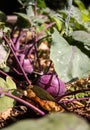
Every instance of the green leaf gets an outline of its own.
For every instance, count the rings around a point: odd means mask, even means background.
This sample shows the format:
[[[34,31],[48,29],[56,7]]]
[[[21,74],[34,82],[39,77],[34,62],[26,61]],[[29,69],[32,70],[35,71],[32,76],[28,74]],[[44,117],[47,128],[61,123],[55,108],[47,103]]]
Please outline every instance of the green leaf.
[[[12,92],[11,90],[12,94],[16,88],[16,85],[15,84],[10,77],[6,77],[6,81],[2,78],[0,76],[0,89],[6,92],[10,90],[11,88]],[[9,108],[12,108],[15,104],[15,100],[6,96],[1,96],[0,99],[0,113],[5,111]]]
[[[2,78],[0,76],[0,88],[5,88],[3,89],[7,90],[7,86],[6,81]]]
[[[90,16],[89,18],[90,15],[88,10],[82,10],[82,11],[78,8],[74,6],[72,6],[71,11],[72,11],[71,18],[71,26],[72,24],[75,28],[78,27],[77,28],[81,30],[81,29],[85,30],[90,31],[90,25],[89,27],[90,23]],[[73,23],[74,23],[75,24],[73,24]],[[75,27],[75,26],[76,26],[76,27]]]
[[[22,5],[23,5],[23,1],[21,0],[16,0]]]
[[[2,69],[6,68],[6,64],[8,57],[10,53],[10,49],[6,46],[2,40],[1,39],[0,48],[0,68]]]
[[[59,113],[53,113],[48,115],[43,118],[36,120],[32,119],[34,120],[27,120],[19,121],[16,123],[8,127],[3,129],[4,130],[17,130],[15,129],[30,130],[28,129],[35,130],[37,129],[42,130],[56,130],[54,129],[59,130],[89,130],[89,128],[90,128],[88,123],[83,119],[76,115],[68,113],[61,113],[57,112]]]
[[[31,25],[29,17],[27,15],[23,13],[15,13],[18,17],[17,23],[19,27],[28,28],[30,28]]]
[[[51,18],[54,19],[52,20],[56,22],[56,25],[59,31],[61,30],[62,26],[62,22],[59,18],[55,17]]]
[[[40,8],[46,8],[45,0],[37,0],[37,6]]]
[[[30,5],[26,8],[26,12],[29,19],[31,16],[34,16],[34,12],[32,6]]]
[[[37,86],[33,86],[31,89],[34,91],[36,95],[42,99],[46,100],[55,101],[55,100],[48,92],[41,88]]]
[[[77,4],[77,5],[81,11],[83,21],[87,21],[85,22],[89,21],[90,23],[90,13],[88,9],[86,9],[84,3],[80,0],[74,0],[75,4]]]
[[[85,9],[85,5],[84,4],[81,0],[74,0],[75,4],[77,4],[80,10],[84,10]]]
[[[41,18],[37,16],[36,16],[32,17],[32,19],[34,24],[37,23],[35,24],[39,25],[43,24],[47,21],[43,18]]]
[[[63,15],[64,20],[65,18],[65,23],[67,26],[68,22],[67,24],[66,18],[67,18],[69,14],[70,16],[70,21],[68,26],[71,27],[72,27],[73,30],[78,30],[76,29],[82,30],[80,29],[90,31],[90,17],[89,19],[90,14],[88,10],[82,10],[82,12],[79,8],[72,5],[70,11],[69,12],[65,10],[60,10],[59,13]]]
[[[53,59],[55,69],[60,78],[64,81],[67,82],[74,78],[78,77],[79,78],[85,77],[89,75],[90,73],[90,61],[89,57],[82,52],[81,52],[80,48],[79,50],[76,46],[70,46],[66,40],[62,37],[56,29],[54,29],[54,33],[52,35],[52,40],[51,51],[50,56],[52,61]]]
[[[7,75],[6,80],[6,82],[8,86],[9,89],[16,89],[16,85],[14,81],[9,77]]]
[[[81,30],[79,31],[74,31],[71,35],[74,40],[81,42],[85,45],[88,45],[90,48],[90,33],[86,33],[88,32]]]
[[[5,22],[6,21],[6,17],[5,12],[4,14],[1,10],[0,12],[0,22]]]
[[[25,8],[29,6],[29,5],[33,5],[34,1],[35,0],[17,0],[21,5],[23,9],[27,9]]]

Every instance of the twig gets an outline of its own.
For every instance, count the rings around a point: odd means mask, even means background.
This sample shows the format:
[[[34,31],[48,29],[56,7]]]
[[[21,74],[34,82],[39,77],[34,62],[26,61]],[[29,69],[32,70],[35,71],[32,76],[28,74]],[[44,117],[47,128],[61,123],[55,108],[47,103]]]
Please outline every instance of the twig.
[[[3,36],[4,39],[10,48],[18,64],[23,74],[23,75],[25,78],[28,84],[31,85],[31,83],[24,70],[22,66],[19,61],[19,60],[14,51],[12,45],[13,41],[11,44],[11,40],[10,42],[6,37],[7,36]]]
[[[90,88],[84,88],[86,89],[77,90],[70,92],[68,92],[60,96],[56,99],[58,101],[62,98],[66,96],[73,95],[74,95],[78,93],[87,92],[85,91],[90,91]]]
[[[46,28],[42,31],[41,32],[39,36],[37,36],[36,42],[37,42],[41,39],[43,34],[44,34],[46,30],[56,24],[57,23],[53,22],[51,23],[45,27]]]
[[[1,89],[0,91],[0,95],[2,95],[2,94],[8,97],[12,98],[21,103],[34,110],[40,114],[40,115],[44,116],[46,114],[38,108],[31,104],[20,98],[13,95],[9,92],[3,92]]]

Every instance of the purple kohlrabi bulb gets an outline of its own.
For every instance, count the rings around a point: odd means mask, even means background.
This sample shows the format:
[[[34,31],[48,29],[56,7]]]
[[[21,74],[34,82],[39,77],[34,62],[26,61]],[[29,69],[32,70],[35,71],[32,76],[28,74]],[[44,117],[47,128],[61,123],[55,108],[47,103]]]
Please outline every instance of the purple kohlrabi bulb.
[[[24,59],[23,66],[24,69],[26,73],[32,73],[33,71],[33,65],[32,65],[30,60],[28,59]]]
[[[60,80],[56,74],[53,74],[49,73],[51,74],[46,74],[41,76],[38,81],[39,88],[40,87],[44,89],[48,92],[55,98],[56,98],[64,94],[65,92],[65,83],[61,80]]]

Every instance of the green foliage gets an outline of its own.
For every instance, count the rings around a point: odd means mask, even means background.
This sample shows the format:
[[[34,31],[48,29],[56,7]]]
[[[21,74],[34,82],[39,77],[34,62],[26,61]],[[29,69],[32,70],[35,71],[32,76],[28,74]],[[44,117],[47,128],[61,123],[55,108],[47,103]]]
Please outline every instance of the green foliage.
[[[23,13],[14,13],[17,14],[18,18],[17,23],[18,26],[22,28],[30,28],[31,25],[30,20],[28,16],[29,15],[27,15]]]
[[[18,12],[20,13],[15,13],[18,17],[16,25],[20,28],[28,28],[32,31],[33,29],[33,35],[35,32],[35,41],[37,40],[40,35],[41,39],[45,35],[45,39],[49,44],[51,41],[50,56],[51,60],[54,62],[54,66],[56,71],[59,76],[63,81],[67,82],[72,79],[77,77],[80,78],[88,76],[90,73],[90,32],[90,10],[86,8],[82,2],[82,1],[78,0],[74,0],[74,2],[77,6],[73,5],[73,0],[71,0],[67,1],[68,5],[68,8],[63,8],[62,11],[59,7],[58,11],[49,9],[46,5],[45,0],[18,0],[18,1],[22,6],[23,11],[24,13]],[[25,129],[25,130],[29,128],[33,129],[37,129],[38,128],[43,130],[46,129],[52,129],[52,130],[56,128],[57,130],[61,128],[63,130],[69,130],[72,129],[79,130],[79,127],[81,130],[85,130],[85,125],[82,127],[84,123],[80,118],[81,122],[78,121],[79,118],[73,115],[74,116],[66,115],[61,115],[57,114],[55,115],[51,115],[41,119],[37,121],[36,126],[34,120],[32,121],[26,121],[18,123],[13,126],[9,127],[9,130],[12,129],[12,130],[20,128]],[[6,68],[7,64],[7,60],[10,53],[10,49],[7,47],[2,39],[3,38],[3,34],[4,32],[6,36],[10,38],[10,32],[9,28],[6,27],[4,22],[6,22],[6,15],[2,12],[0,10],[0,27],[2,31],[0,34],[0,68],[4,70],[6,70],[9,68]],[[6,111],[9,107],[13,107],[15,102],[14,100],[8,97],[4,96],[1,95],[0,100],[0,112]],[[4,79],[0,78],[0,90],[2,89],[6,92],[12,89],[16,89],[16,86],[14,82],[8,77],[7,76],[6,81]],[[37,86],[34,86],[32,89],[39,98],[48,100],[55,101],[53,97],[45,91]],[[86,96],[88,96],[83,93],[75,95],[77,98]],[[50,26],[52,22],[55,22],[54,29],[54,33],[52,26]],[[34,37],[32,38],[30,42],[34,42]],[[51,2],[50,0],[50,2],[55,4],[56,2],[57,1]],[[39,43],[42,42],[40,38]],[[67,37],[68,41],[64,38]],[[46,37],[48,34],[48,38]],[[20,46],[24,46],[24,44]],[[70,118],[69,117],[72,119],[68,120]],[[70,42],[73,41],[73,43]],[[87,53],[88,50],[88,55]],[[15,91],[10,91],[13,92]],[[24,124],[26,125],[21,125]],[[68,129],[67,128],[68,125]]]
[[[12,130],[21,129],[26,130],[30,129],[35,130],[37,129],[42,130],[56,130],[54,129],[59,130],[71,130],[69,129],[73,130],[71,129],[76,130],[89,130],[90,127],[89,126],[84,120],[76,115],[68,113],[53,113],[51,114],[50,114],[46,116],[43,118],[36,120],[26,120],[20,121],[8,127],[3,129],[4,130]]]
[[[46,100],[55,101],[55,100],[48,92],[41,88],[37,86],[33,86],[33,88],[31,88],[36,94],[36,95],[42,99]]]
[[[58,30],[55,29],[53,34],[52,35],[52,39],[51,52],[50,56],[54,63],[55,69],[61,79],[62,79],[66,82],[76,77],[80,78],[83,77],[88,76],[89,73],[90,75],[90,58],[89,60],[90,54],[90,34],[88,33],[90,30],[90,14],[89,10],[85,8],[84,4],[79,0],[76,0],[74,1],[77,5],[77,7],[74,6],[72,2],[72,1],[68,1],[68,9],[66,10],[59,10],[57,15],[53,17],[53,14],[51,18],[52,19],[56,22],[56,25]],[[68,43],[64,38],[64,34],[65,34],[68,40]],[[62,24],[63,28],[61,27],[60,29],[60,23],[62,20]],[[74,45],[75,46],[71,46],[71,40],[73,41],[72,45]],[[77,48],[78,46],[80,49],[80,50]],[[62,19],[60,22],[60,18]],[[60,35],[59,32],[60,30]],[[75,43],[78,42],[77,44]],[[59,17],[56,17],[57,16]]]
[[[4,41],[1,40],[0,47],[0,67],[1,69],[5,69],[6,68],[6,64],[8,57],[10,53],[10,48],[9,50],[8,46],[5,45]]]
[[[24,7],[24,6],[28,6],[30,4],[34,4],[32,3],[36,2],[35,0],[18,0],[19,3]],[[37,0],[37,2],[37,6],[41,8],[46,8],[45,0]]]
[[[29,5],[26,9],[26,13],[28,17],[29,20],[33,15],[34,17],[34,12],[32,6],[33,5]]]
[[[89,33],[85,31],[79,30],[81,31],[73,31],[75,32],[71,33],[72,39],[76,41],[81,42],[82,45],[83,43],[83,45],[88,47],[90,50],[90,33]]]
[[[0,22],[5,22],[6,20],[6,16],[1,10],[0,12]]]
[[[51,20],[52,21],[56,23],[56,27],[60,32],[62,29],[63,24],[64,22],[62,16],[62,15],[55,13],[50,14],[49,16]]]
[[[6,77],[6,82],[9,89],[16,89],[16,85],[14,81],[9,77]]]
[[[89,95],[86,93],[78,93],[80,94],[76,94],[75,97],[75,98],[79,99],[77,98],[84,98],[84,97]]]
[[[84,3],[83,2],[79,0],[75,0],[74,2],[76,3],[81,12],[83,21],[85,22],[86,20],[86,22],[89,21],[90,23],[90,14],[89,10],[86,9]]]
[[[54,33],[52,35],[52,40],[51,51],[50,56],[54,63],[55,69],[60,78],[64,81],[67,82],[73,78],[79,77],[77,78],[79,78],[87,76],[90,74],[90,61],[89,57],[82,52],[81,52],[80,48],[79,50],[76,46],[70,46],[68,42],[62,37],[56,29],[54,29]]]
[[[16,85],[15,84],[10,77],[6,77],[6,81],[2,78],[0,76],[0,90],[6,92],[10,91],[10,92],[14,93],[15,89],[16,89]],[[5,111],[9,108],[13,107],[15,104],[15,100],[6,96],[2,95],[0,98],[0,112],[4,112]]]
[[[37,6],[40,8],[46,8],[45,0],[37,0]]]
[[[67,28],[67,25],[69,29],[70,27],[74,30],[85,30],[90,31],[90,15],[89,10],[82,10],[82,12],[79,8],[72,5],[69,11],[69,9],[67,10],[59,10],[59,13],[63,15],[63,19],[65,20],[65,25]],[[69,21],[66,19],[69,18]]]
[[[34,1],[35,0],[19,0],[17,1],[21,4],[23,8],[28,6],[30,2],[31,5]]]
[[[80,10],[84,10],[85,8],[85,7],[84,3],[80,0],[74,0],[74,1],[78,6]]]

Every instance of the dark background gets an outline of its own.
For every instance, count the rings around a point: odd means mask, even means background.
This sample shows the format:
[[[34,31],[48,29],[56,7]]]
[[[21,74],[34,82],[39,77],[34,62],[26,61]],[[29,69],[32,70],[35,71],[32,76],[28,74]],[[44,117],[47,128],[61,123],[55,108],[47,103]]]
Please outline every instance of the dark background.
[[[0,0],[0,10],[9,15],[13,13],[14,12],[18,12],[20,7],[20,5],[17,0]]]
[[[2,11],[8,15],[14,14],[12,13],[14,12],[19,12],[21,7],[17,0],[0,0],[0,10]],[[66,4],[66,0],[45,0],[46,3],[48,7],[49,7],[56,10],[56,9],[61,8]],[[90,6],[90,0],[82,0],[86,6],[86,8],[89,4]]]

